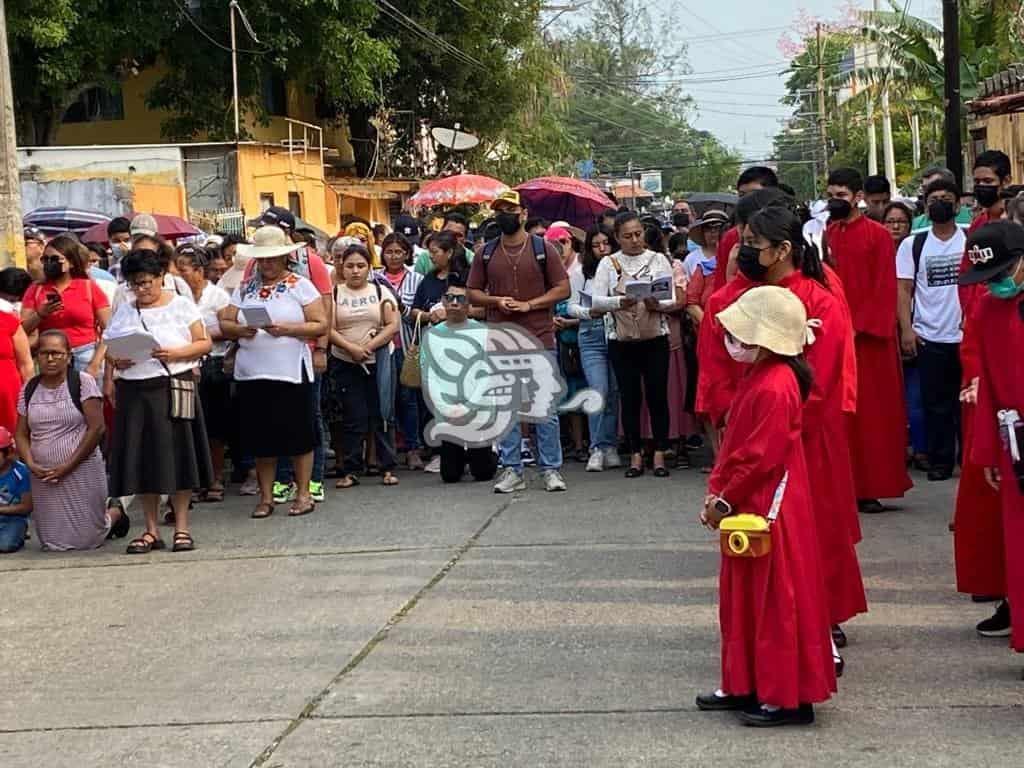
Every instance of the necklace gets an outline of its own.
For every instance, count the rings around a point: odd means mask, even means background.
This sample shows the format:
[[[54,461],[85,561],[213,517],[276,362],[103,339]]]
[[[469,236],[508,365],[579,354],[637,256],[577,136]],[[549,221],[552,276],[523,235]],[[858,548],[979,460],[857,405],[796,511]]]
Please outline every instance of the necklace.
[[[528,236],[519,247],[515,253],[513,259],[513,254],[503,242],[502,245],[502,251],[512,269],[513,289],[513,294],[515,298],[519,299],[518,268],[520,258],[530,240]]]

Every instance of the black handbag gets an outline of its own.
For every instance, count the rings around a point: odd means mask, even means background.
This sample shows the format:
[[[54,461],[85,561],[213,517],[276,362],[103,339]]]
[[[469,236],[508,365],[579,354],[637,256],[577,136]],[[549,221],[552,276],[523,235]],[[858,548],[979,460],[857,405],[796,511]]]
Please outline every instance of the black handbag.
[[[583,374],[579,345],[575,344],[559,342],[558,349],[559,365],[563,375],[568,378],[581,376]]]

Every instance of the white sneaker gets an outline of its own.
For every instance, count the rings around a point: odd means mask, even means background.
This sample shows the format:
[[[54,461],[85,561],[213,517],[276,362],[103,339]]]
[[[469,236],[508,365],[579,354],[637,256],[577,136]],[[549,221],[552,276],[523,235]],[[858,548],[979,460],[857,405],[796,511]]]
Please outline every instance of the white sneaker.
[[[617,448],[613,447],[609,447],[604,450],[604,467],[610,469],[620,468],[622,464]]]
[[[424,467],[423,471],[429,473],[440,473],[441,469],[441,459],[439,455],[435,455]]]
[[[501,494],[509,494],[526,490],[527,486],[523,476],[511,468],[507,468],[494,486],[494,492]]]
[[[239,495],[244,496],[255,496],[260,494],[258,480],[253,476],[248,476],[239,488]]]
[[[585,471],[590,472],[600,472],[604,470],[604,465],[605,459],[604,452],[600,449],[596,448],[591,450]]]
[[[547,470],[542,473],[542,477],[544,481],[545,490],[548,492],[558,492],[567,490],[566,483],[558,470]]]

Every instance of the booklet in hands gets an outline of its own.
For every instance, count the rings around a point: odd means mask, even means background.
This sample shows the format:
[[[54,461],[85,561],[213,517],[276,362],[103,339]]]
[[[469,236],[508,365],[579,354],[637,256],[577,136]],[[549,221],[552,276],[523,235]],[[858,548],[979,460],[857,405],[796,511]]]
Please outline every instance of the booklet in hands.
[[[647,298],[653,298],[657,300],[668,300],[674,297],[672,275],[666,275],[652,280],[628,280],[624,286],[626,295],[634,297],[639,300],[643,300]]]

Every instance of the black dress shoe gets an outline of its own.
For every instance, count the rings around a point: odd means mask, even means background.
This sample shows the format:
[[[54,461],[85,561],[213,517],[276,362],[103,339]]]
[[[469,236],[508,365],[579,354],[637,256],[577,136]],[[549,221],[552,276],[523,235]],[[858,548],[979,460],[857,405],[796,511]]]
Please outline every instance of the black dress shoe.
[[[1004,600],[1003,596],[985,595],[972,595],[971,598],[972,602],[977,603],[989,603],[998,602]]]
[[[929,470],[927,474],[927,479],[932,482],[944,481],[950,479],[953,475],[953,469],[946,467],[937,467]]]
[[[885,510],[884,506],[876,499],[862,499],[858,501],[859,512],[867,514],[875,514],[884,512]]]
[[[814,723],[814,714],[812,705],[804,704],[795,709],[780,709],[772,711],[763,709],[760,705],[737,713],[738,718],[742,724],[753,727],[770,727],[790,725],[809,725]]]
[[[831,629],[831,637],[837,648],[845,648],[847,645],[847,638],[842,628],[838,625],[833,625]]]
[[[701,694],[696,697],[696,704],[699,710],[704,711],[740,711],[758,706],[756,697],[751,695],[743,696],[718,696],[714,692],[707,694]]]
[[[835,676],[837,678],[841,678],[845,669],[845,663],[844,659],[840,656],[834,656],[833,659],[834,660]]]

